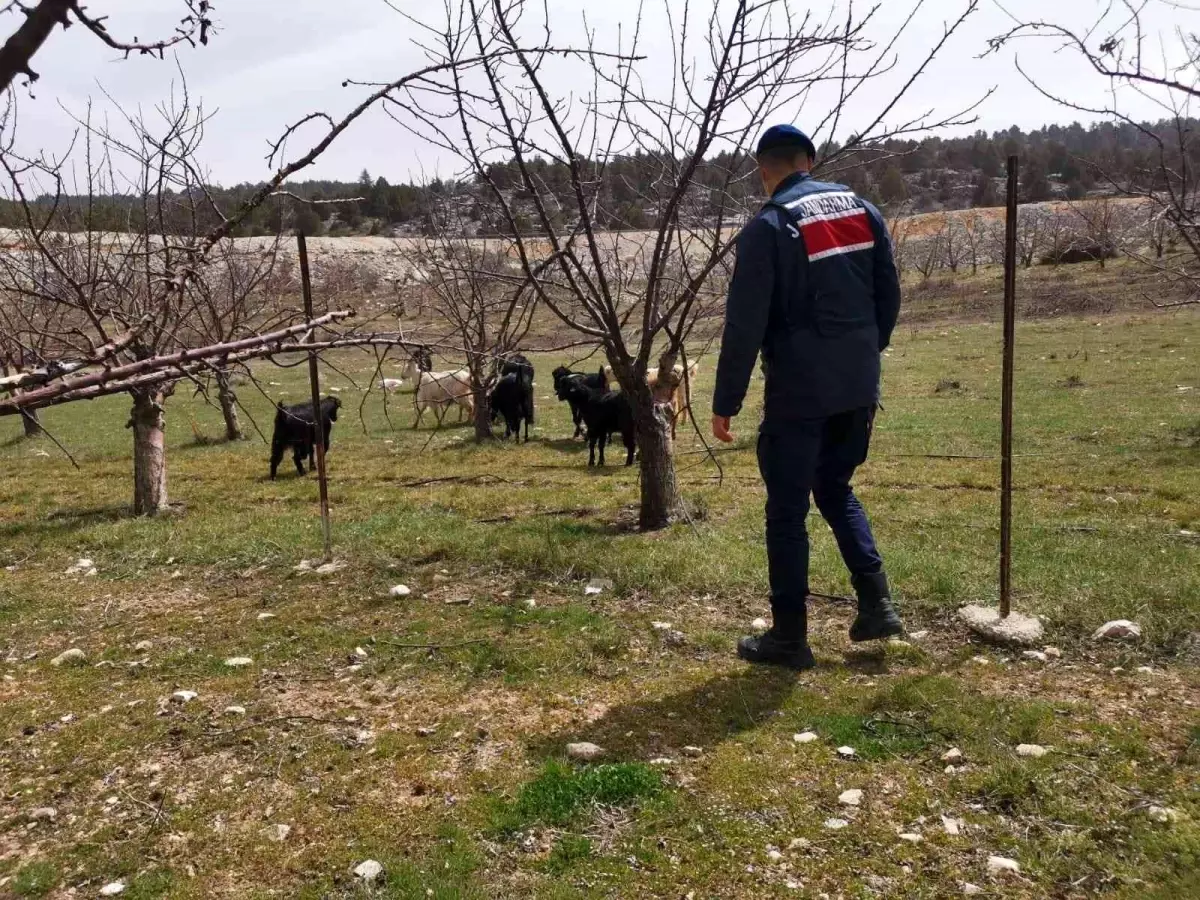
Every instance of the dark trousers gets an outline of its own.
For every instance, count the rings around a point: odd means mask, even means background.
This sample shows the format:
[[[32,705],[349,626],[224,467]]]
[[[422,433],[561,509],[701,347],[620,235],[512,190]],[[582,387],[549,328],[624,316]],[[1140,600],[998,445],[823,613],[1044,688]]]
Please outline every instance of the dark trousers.
[[[883,565],[864,510],[850,486],[855,469],[867,458],[874,416],[874,408],[864,408],[820,419],[811,419],[765,429],[758,441],[759,467],[767,489],[766,537],[773,616],[778,627],[804,629],[806,625],[805,601],[808,593],[809,541],[806,524],[812,494],[819,511],[833,531],[844,562],[853,576],[882,573]]]

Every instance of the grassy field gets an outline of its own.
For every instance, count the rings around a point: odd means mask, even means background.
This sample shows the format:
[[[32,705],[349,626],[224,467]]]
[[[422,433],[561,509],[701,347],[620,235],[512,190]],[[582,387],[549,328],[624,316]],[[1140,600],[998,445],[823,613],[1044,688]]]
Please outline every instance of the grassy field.
[[[294,571],[320,553],[315,481],[288,474],[270,483],[262,440],[213,445],[194,436],[220,434],[218,413],[182,391],[168,403],[170,488],[179,513],[153,521],[131,519],[128,401],[118,398],[46,411],[44,421],[80,462],[78,472],[47,440],[20,440],[18,421],[0,420],[0,632],[6,657],[0,691],[0,897],[91,897],[120,880],[126,897],[667,898],[962,896],[966,882],[995,897],[1194,897],[1200,863],[1200,649],[1200,314],[1185,312],[1032,321],[1018,330],[1016,605],[1041,616],[1060,655],[1042,662],[972,644],[952,618],[957,605],[996,600],[999,330],[993,323],[902,326],[885,363],[885,395],[871,460],[858,479],[913,637],[907,642],[851,650],[848,604],[814,600],[811,616],[819,669],[799,677],[747,668],[731,657],[733,643],[766,608],[760,488],[752,451],[757,412],[748,410],[718,472],[689,428],[679,441],[680,480],[696,521],[648,537],[634,533],[637,469],[588,470],[565,408],[552,402],[549,372],[558,359],[538,358],[538,423],[532,444],[473,446],[467,427],[412,431],[409,397],[392,397],[390,427],[377,393],[357,412],[371,367],[363,356],[343,355],[324,374],[346,403],[329,460],[338,570],[324,576]],[[839,596],[849,589],[828,530],[814,523],[814,590]],[[1145,639],[1121,646],[1093,644],[1089,632],[1113,617],[1138,620]],[[302,399],[303,369],[261,369],[271,398]],[[567,763],[566,743],[588,740],[607,751],[592,765]],[[246,384],[241,398],[265,430],[270,401]],[[695,408],[705,422],[714,360],[705,359]],[[84,665],[53,667],[49,661],[72,646],[86,652]],[[367,858],[384,865],[370,886],[351,874]],[[990,873],[991,855],[1016,859],[1020,874]],[[95,561],[95,576],[63,574],[81,556]],[[1040,759],[1016,755],[1020,743],[1050,747]],[[863,790],[859,807],[838,802],[845,789]],[[591,578],[612,582],[601,595],[584,595]]]

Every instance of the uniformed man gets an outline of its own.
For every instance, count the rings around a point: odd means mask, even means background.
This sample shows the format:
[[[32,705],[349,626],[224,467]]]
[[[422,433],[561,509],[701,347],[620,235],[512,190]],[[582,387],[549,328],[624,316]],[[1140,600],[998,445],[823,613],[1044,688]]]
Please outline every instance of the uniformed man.
[[[858,615],[850,630],[851,641],[866,641],[901,634],[904,628],[891,602],[888,581],[866,515],[850,485],[854,472],[867,456],[879,388],[881,352],[888,346],[900,307],[900,287],[887,228],[878,210],[842,185],[815,181],[809,172],[817,155],[812,140],[792,125],[776,125],[765,131],[756,149],[757,166],[769,201],[738,237],[736,268],[731,282],[713,405],[713,434],[720,441],[732,442],[731,419],[741,411],[755,360],[761,350],[766,381],[763,419],[757,443],[758,464],[767,489],[766,531],[773,626],[761,636],[741,639],[738,654],[749,661],[805,669],[815,665],[807,639],[806,597],[808,593],[809,545],[806,524],[811,495],[835,536],[858,598]]]

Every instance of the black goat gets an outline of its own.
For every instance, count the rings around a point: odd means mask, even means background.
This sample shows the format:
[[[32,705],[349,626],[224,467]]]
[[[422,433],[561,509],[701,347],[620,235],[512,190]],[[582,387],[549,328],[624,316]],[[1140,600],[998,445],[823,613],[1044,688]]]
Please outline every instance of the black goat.
[[[582,416],[587,428],[587,439],[589,447],[589,467],[596,465],[596,450],[599,446],[599,465],[603,467],[605,446],[611,434],[620,433],[627,452],[626,466],[632,465],[635,453],[635,438],[633,414],[627,396],[622,393],[589,387],[577,378],[564,379],[565,391],[573,409],[577,403],[582,411]]]
[[[273,433],[270,466],[270,476],[273,481],[288,446],[292,448],[294,461],[299,475],[306,475],[303,460],[308,458],[310,470],[315,464],[314,457],[316,438],[316,419],[311,401],[288,406],[278,402]],[[329,451],[332,425],[337,419],[341,401],[335,397],[325,397],[320,404],[324,450]]]
[[[520,443],[521,422],[525,422],[525,442],[529,442],[529,426],[534,423],[532,383],[524,373],[509,372],[501,377],[489,397],[489,404],[493,421],[502,416],[506,423],[505,439],[514,434]]]
[[[603,367],[594,375],[574,373],[568,368],[560,366],[552,372],[556,395],[560,401],[567,401],[570,407],[575,428],[573,437],[578,438],[582,433],[584,394],[570,389],[572,385],[578,385],[603,392],[607,389],[608,380]]]

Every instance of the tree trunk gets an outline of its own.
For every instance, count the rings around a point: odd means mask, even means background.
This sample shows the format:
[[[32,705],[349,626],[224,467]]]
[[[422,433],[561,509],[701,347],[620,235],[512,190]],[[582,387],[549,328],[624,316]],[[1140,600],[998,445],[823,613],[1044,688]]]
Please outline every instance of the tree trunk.
[[[159,387],[133,392],[133,405],[128,426],[134,430],[134,514],[141,516],[152,516],[165,511],[168,505],[166,457],[165,452],[165,412],[163,407],[168,393]]]
[[[484,443],[494,439],[491,424],[491,413],[489,401],[489,393],[485,387],[474,391],[474,434],[476,443]]]
[[[639,528],[644,531],[656,530],[669,526],[681,512],[670,432],[670,410],[668,406],[655,404],[649,388],[643,384],[634,388],[629,394],[633,409],[640,470],[640,495]],[[630,390],[623,384],[622,391]]]
[[[24,428],[24,432],[25,436],[30,438],[39,436],[44,432],[37,409],[22,411],[21,416]]]
[[[221,370],[217,373],[216,380],[218,387],[218,396],[225,424],[226,436],[226,441],[239,441],[244,439],[244,434],[241,428],[236,405],[237,397],[233,389],[229,372]]]

